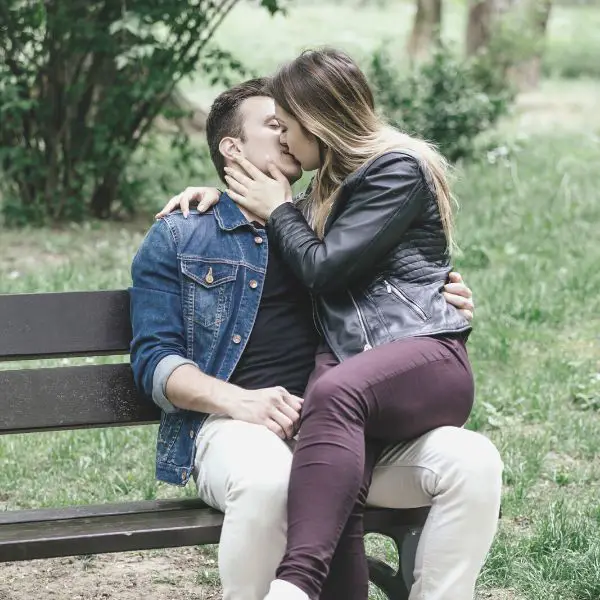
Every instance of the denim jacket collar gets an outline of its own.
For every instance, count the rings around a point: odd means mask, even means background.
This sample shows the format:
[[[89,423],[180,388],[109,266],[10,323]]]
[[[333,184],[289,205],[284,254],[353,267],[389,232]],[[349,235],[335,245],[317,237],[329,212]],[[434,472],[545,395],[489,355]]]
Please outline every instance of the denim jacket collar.
[[[251,224],[231,198],[224,191],[220,197],[219,201],[213,208],[214,214],[219,227],[223,230],[227,231],[231,231],[244,226],[252,226]]]

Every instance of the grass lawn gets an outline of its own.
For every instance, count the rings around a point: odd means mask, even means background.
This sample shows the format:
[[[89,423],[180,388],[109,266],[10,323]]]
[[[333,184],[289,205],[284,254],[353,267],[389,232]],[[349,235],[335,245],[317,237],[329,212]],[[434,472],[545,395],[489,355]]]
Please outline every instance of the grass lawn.
[[[457,170],[455,188],[460,200],[458,266],[476,295],[476,323],[469,347],[477,379],[477,404],[469,426],[488,434],[500,448],[505,462],[503,513],[500,530],[480,581],[480,599],[509,600],[594,600],[600,599],[600,289],[600,116],[600,81],[549,80],[537,91],[520,98],[513,117],[501,125],[499,135],[505,144]],[[65,504],[119,501],[193,494],[193,488],[183,490],[157,484],[154,479],[154,427],[145,427],[0,437],[0,510]],[[1,567],[0,598],[52,597],[58,600],[78,598],[218,598],[215,547],[35,562]],[[133,223],[97,223],[46,230],[0,231],[0,279],[2,293],[123,288],[129,284],[129,263],[151,219],[143,217]],[[347,8],[306,4],[298,22],[281,21],[281,37],[270,39],[269,19],[244,6],[230,16],[232,47],[266,71],[302,46],[324,41],[346,43],[349,50],[368,51],[393,30],[389,22],[399,23],[400,39],[409,23],[405,5],[392,9],[395,19],[379,20],[373,7],[360,12],[361,33],[331,25]],[[243,35],[243,27],[250,17],[261,37]],[[585,18],[582,37],[599,24]],[[388,551],[380,539],[370,544],[380,554]],[[45,361],[49,364],[84,363],[80,361]],[[198,99],[207,92],[198,86]]]

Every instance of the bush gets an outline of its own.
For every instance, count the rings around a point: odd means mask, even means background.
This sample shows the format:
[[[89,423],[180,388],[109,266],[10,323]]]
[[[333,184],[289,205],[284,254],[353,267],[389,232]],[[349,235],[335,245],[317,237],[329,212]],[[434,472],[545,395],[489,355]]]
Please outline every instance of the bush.
[[[368,74],[374,89],[377,103],[384,114],[393,124],[404,131],[435,143],[449,160],[454,161],[473,154],[477,135],[491,128],[500,117],[507,113],[514,96],[503,75],[504,70],[495,56],[485,55],[469,60],[460,60],[445,46],[441,45],[436,48],[429,61],[413,69],[408,76],[401,74],[388,53],[379,49],[372,57]]]
[[[214,185],[218,187],[222,184],[217,175],[211,160],[207,143],[201,136],[195,136],[185,143],[185,148],[175,152],[173,151],[172,140],[166,139],[164,135],[159,134],[150,136],[147,143],[133,158],[124,177],[123,186],[127,188],[126,197],[135,199],[136,211],[153,214],[163,207],[167,199],[191,185]]]
[[[3,197],[2,209],[8,225],[41,224],[45,221],[80,220],[89,215],[106,219],[117,208],[133,210],[141,183],[129,166],[146,143],[156,117],[162,116],[169,120],[180,119],[186,110],[173,101],[177,84],[185,77],[199,70],[214,82],[230,85],[232,75],[237,78],[245,74],[242,66],[235,58],[212,43],[214,33],[238,0],[132,0],[126,2],[107,0],[24,2],[20,0],[2,0],[0,8],[0,191]],[[173,137],[182,161],[191,154],[183,137]],[[273,13],[279,10],[278,0],[260,0],[260,4]]]

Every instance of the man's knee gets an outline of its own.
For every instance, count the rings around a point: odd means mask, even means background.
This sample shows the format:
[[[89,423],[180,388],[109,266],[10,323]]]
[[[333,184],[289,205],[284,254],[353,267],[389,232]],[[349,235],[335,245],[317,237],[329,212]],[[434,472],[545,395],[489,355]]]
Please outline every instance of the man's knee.
[[[502,482],[503,463],[496,447],[488,438],[478,433],[463,429],[447,427],[439,431],[439,437],[443,439],[443,449],[440,453],[440,483],[446,488],[451,487],[460,488],[464,493],[464,501],[470,504],[482,504],[499,501]]]
[[[253,521],[265,522],[269,521],[278,522],[286,518],[288,488],[290,472],[286,469],[269,469],[269,464],[263,464],[262,468],[246,474],[231,483],[228,487],[226,497],[227,510],[235,510]]]

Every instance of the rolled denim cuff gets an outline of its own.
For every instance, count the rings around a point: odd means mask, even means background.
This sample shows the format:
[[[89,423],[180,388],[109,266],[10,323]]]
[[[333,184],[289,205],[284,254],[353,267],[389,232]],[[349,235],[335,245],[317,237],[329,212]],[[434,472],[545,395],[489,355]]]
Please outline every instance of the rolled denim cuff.
[[[173,413],[180,410],[170,402],[166,396],[166,387],[167,381],[173,372],[182,365],[187,364],[198,366],[193,361],[176,354],[171,354],[160,360],[155,369],[153,376],[153,383],[152,398],[156,405],[166,413]]]

